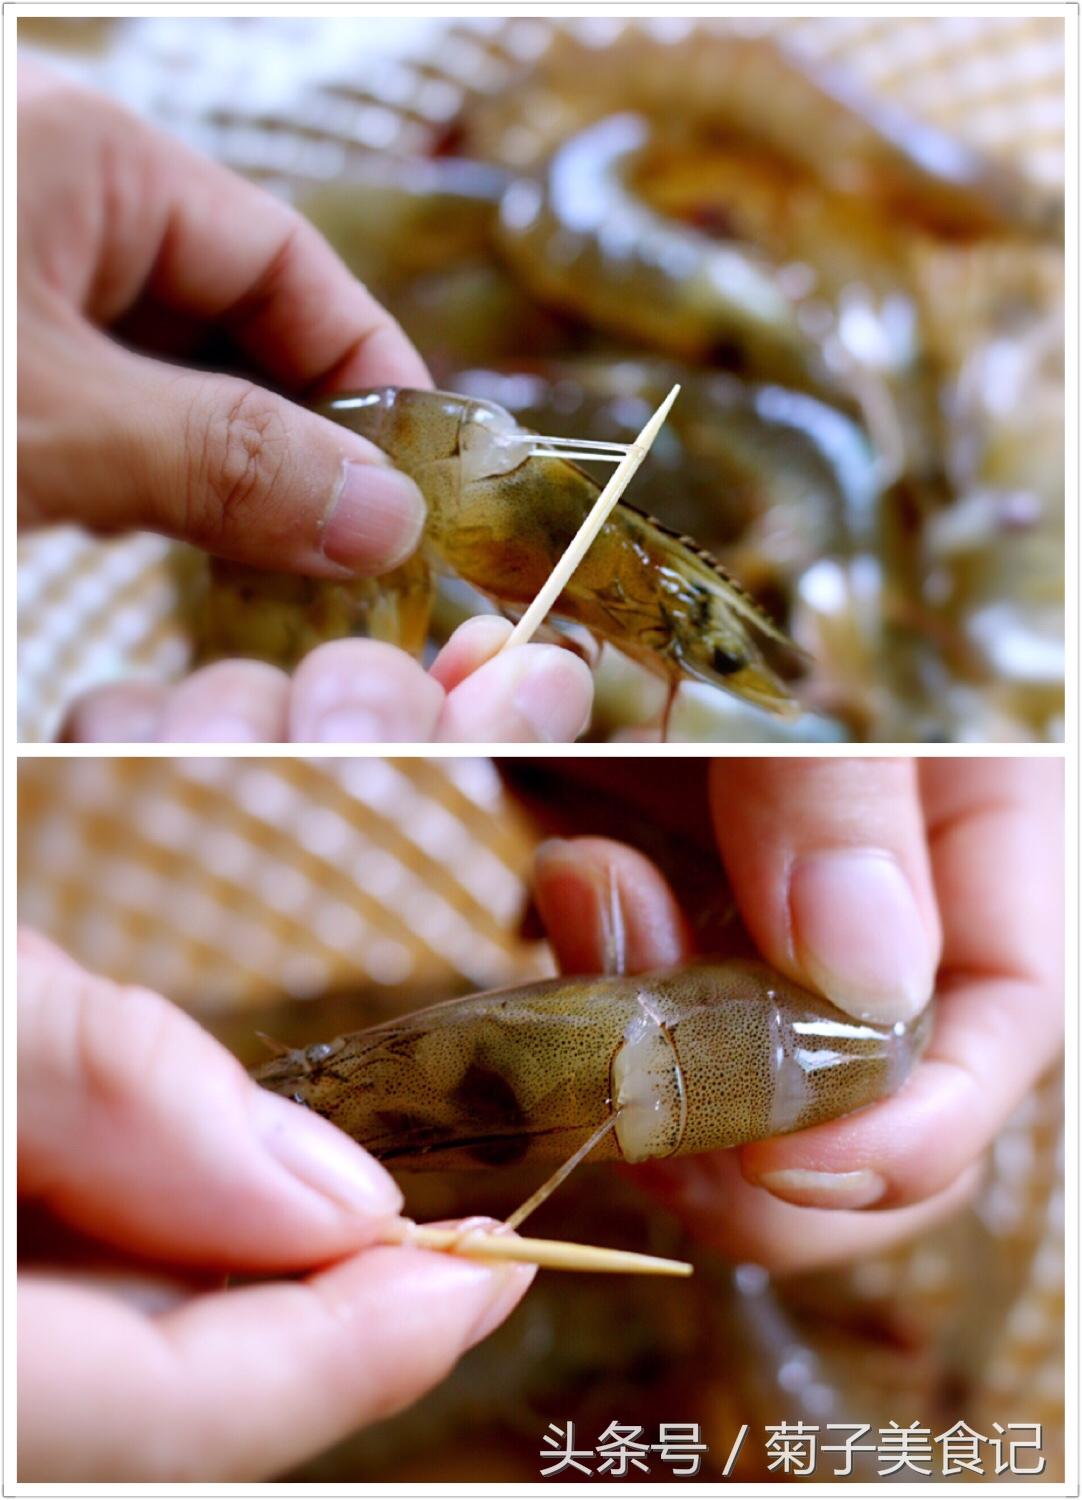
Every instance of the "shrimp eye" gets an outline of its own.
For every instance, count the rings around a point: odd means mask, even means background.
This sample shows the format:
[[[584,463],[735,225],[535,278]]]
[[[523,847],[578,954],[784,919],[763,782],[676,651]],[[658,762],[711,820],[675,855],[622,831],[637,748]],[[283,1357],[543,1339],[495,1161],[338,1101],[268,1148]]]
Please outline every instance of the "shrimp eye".
[[[331,1056],[337,1049],[334,1044],[325,1042],[311,1045],[305,1051],[305,1060],[310,1067],[317,1066]]]
[[[713,669],[721,675],[729,675],[741,669],[746,664],[743,658],[730,652],[719,646],[715,646],[713,653]]]

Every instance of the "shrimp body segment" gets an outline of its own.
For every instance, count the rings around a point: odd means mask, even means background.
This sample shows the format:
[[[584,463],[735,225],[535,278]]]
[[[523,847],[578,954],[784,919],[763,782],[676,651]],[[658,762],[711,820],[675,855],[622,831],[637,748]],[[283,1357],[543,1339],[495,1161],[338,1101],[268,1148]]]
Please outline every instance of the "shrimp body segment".
[[[519,613],[534,599],[577,532],[600,492],[600,485],[579,466],[563,459],[533,455],[537,437],[499,405],[451,394],[390,388],[331,399],[317,409],[373,441],[419,484],[429,506],[423,553],[434,570],[450,572],[499,605]],[[616,507],[554,606],[554,616],[579,624],[674,683],[686,676],[707,680],[776,713],[789,714],[796,709],[788,689],[766,660],[767,651],[792,649],[786,637],[709,555],[623,502]]]
[[[421,547],[400,568],[379,578],[333,582],[265,572],[224,560],[213,560],[200,627],[201,657],[254,656],[290,668],[319,642],[364,632],[419,655],[426,641],[438,574],[454,575],[508,614],[520,614],[539,592],[599,496],[601,486],[579,466],[564,459],[535,453],[539,439],[496,403],[435,391],[387,388],[337,396],[318,403],[315,409],[370,440],[419,485],[429,510]],[[767,657],[782,663],[800,656],[786,636],[711,556],[628,504],[617,505],[554,606],[553,617],[580,625],[675,685],[687,676],[705,680],[778,715],[798,712],[792,694]]]
[[[271,1060],[255,1074],[262,1085],[314,1108],[383,1160],[403,1169],[460,1168],[565,1160],[614,1112],[615,1123],[590,1158],[638,1161],[717,1149],[800,1129],[848,1113],[897,1089],[921,1052],[929,1027],[927,1012],[910,1025],[885,1026],[852,1019],[758,962],[727,959],[631,977],[562,978],[455,1000]]]

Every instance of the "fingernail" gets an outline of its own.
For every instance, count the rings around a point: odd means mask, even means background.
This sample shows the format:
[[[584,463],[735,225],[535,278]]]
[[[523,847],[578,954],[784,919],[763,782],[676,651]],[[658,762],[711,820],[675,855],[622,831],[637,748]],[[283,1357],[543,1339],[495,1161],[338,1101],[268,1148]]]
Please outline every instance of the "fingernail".
[[[402,563],[417,547],[425,523],[426,507],[421,491],[410,477],[398,470],[369,463],[345,461],[339,488],[324,522],[321,539],[324,556],[360,575],[382,573]]]
[[[533,655],[514,690],[511,705],[514,712],[527,726],[528,737],[540,742],[573,742],[587,727],[591,713],[593,690],[591,674],[585,664],[562,648],[554,646],[533,646]]]
[[[384,743],[404,737],[391,732],[390,725],[385,718],[370,710],[359,706],[344,705],[323,715],[317,724],[317,732],[314,737],[318,743]]]
[[[486,1337],[505,1320],[521,1298],[536,1273],[536,1267],[526,1263],[490,1262],[451,1252],[432,1252],[432,1265],[426,1279],[430,1288],[432,1276],[449,1297],[460,1297],[467,1291],[480,1301],[472,1320],[468,1322],[463,1341],[464,1348],[472,1347]],[[464,1236],[471,1232],[493,1233],[503,1231],[510,1233],[501,1222],[484,1216],[472,1216],[468,1219],[438,1221],[424,1227],[461,1230]]]
[[[444,700],[444,694],[438,684],[418,672],[410,692],[404,691],[401,679],[383,680],[376,673],[366,680],[357,680],[346,685],[336,678],[328,683],[328,693],[319,692],[311,729],[304,730],[305,736],[320,743],[375,743],[424,741],[429,739]],[[327,698],[327,707],[319,709],[318,698]],[[330,690],[337,683],[339,695],[336,700]]]
[[[790,909],[794,946],[798,960],[821,992],[837,1006],[857,1018],[890,1023],[910,1019],[926,1006],[933,992],[936,959],[910,883],[893,855],[879,849],[848,849],[802,857],[794,867],[790,885]]]
[[[601,958],[602,972],[608,974],[626,973],[626,920],[618,881],[609,874],[608,879],[592,860],[585,859],[572,842],[558,838],[550,838],[542,843],[535,852],[535,871],[539,877],[543,866],[549,875],[554,865],[559,868],[559,880],[546,885],[544,915],[550,931],[572,932],[586,938],[583,963],[592,968]],[[563,954],[564,962],[575,956]]]
[[[871,1206],[880,1201],[886,1192],[886,1183],[879,1173],[869,1168],[837,1173],[799,1169],[780,1169],[761,1174],[756,1181],[774,1196],[796,1206],[855,1210]]]
[[[194,721],[183,737],[194,743],[253,743],[262,741],[265,737],[251,721],[239,714],[226,712],[215,712],[204,718]],[[173,734],[172,738],[180,737]]]
[[[506,1318],[520,1299],[536,1272],[536,1268],[522,1263],[498,1262],[487,1267],[490,1280],[485,1301],[467,1333],[465,1347],[472,1347],[493,1332]],[[506,1227],[499,1221],[476,1216],[462,1222],[463,1231],[498,1232]]]
[[[298,1179],[347,1210],[369,1216],[385,1216],[400,1211],[403,1196],[388,1172],[337,1128],[319,1116],[278,1095],[261,1089],[252,1106],[254,1126],[261,1140],[276,1160]]]

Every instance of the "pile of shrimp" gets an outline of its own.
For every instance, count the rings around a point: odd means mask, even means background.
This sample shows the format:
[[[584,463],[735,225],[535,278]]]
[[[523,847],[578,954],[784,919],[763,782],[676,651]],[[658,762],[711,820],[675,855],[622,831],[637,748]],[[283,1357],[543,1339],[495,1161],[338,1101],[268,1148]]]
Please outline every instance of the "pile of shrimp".
[[[239,650],[289,664],[318,640],[364,630],[418,651],[475,608],[521,613],[596,491],[597,481],[572,465],[529,455],[526,433],[627,441],[673,379],[686,390],[636,486],[551,616],[555,631],[585,628],[598,646],[596,737],[1020,740],[1061,736],[1063,695],[1063,204],[1014,170],[863,96],[848,82],[791,55],[780,42],[697,27],[666,40],[625,27],[602,47],[555,28],[538,56],[504,62],[499,87],[471,95],[422,160],[354,160],[338,181],[316,187],[297,176],[285,186],[416,340],[445,392],[356,393],[328,410],[375,440],[422,484],[431,516],[421,556],[401,577],[348,589],[217,569],[201,629],[204,656]]]

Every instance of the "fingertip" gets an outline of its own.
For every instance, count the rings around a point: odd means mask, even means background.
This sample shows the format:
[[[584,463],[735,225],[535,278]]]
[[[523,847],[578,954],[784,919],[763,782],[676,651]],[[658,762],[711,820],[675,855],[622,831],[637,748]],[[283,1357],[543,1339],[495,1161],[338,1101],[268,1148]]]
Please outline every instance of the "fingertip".
[[[153,741],[169,689],[165,684],[152,682],[119,682],[91,689],[77,698],[68,710],[58,735],[58,741],[66,743],[145,743]]]
[[[747,1180],[737,1151],[724,1151],[637,1166],[633,1172],[692,1232],[733,1262],[749,1262],[779,1276],[816,1271],[881,1252],[904,1243],[965,1205],[982,1182],[982,1163],[968,1164],[943,1187],[932,1188],[922,1197],[899,1207],[885,1199],[864,1207],[840,1203],[831,1206],[799,1205]]]
[[[489,1283],[484,1292],[485,1299],[465,1333],[464,1348],[472,1347],[491,1334],[512,1312],[532,1284],[538,1269],[537,1265],[526,1262],[504,1261],[487,1261],[464,1254],[460,1257],[483,1269],[489,1274]],[[476,1215],[464,1220],[439,1221],[423,1227],[460,1229],[464,1238],[473,1233],[492,1234],[497,1233],[515,1238],[514,1233],[500,1221],[484,1215]],[[447,1252],[428,1252],[447,1259]],[[441,1275],[442,1271],[437,1267],[434,1274]],[[457,1252],[450,1252],[452,1259]]]
[[[446,698],[442,687],[406,653],[382,641],[350,639],[326,643],[307,655],[295,673],[289,698],[288,727],[290,740],[299,742],[346,743],[430,742]]]
[[[561,969],[570,973],[634,973],[675,964],[689,956],[690,943],[684,920],[667,881],[650,859],[627,845],[594,836],[570,840],[548,839],[535,852],[534,896]]]
[[[402,564],[417,548],[428,515],[422,491],[408,475],[384,462],[345,458],[342,463],[339,480],[319,532],[321,552],[332,563],[357,576],[381,575]]]
[[[859,1019],[891,1024],[914,1018],[932,997],[941,946],[939,916],[931,876],[927,834],[912,760],[867,760],[808,758],[717,761],[712,769],[711,800],[717,841],[744,921],[762,955],[782,973]]]
[[[257,1138],[273,1158],[297,1179],[352,1214],[371,1220],[385,1219],[398,1214],[403,1204],[402,1192],[386,1169],[347,1135],[318,1114],[289,1099],[257,1086],[250,1100],[249,1117]]]
[[[932,944],[910,881],[891,850],[848,847],[799,856],[789,873],[789,915],[795,956],[818,990],[839,1008],[859,1019],[890,1024],[912,1020],[932,998],[938,954]]]
[[[250,1270],[308,1267],[370,1242],[401,1207],[400,1192],[384,1168],[330,1123],[258,1087],[232,1055],[186,1015],[153,992],[121,986],[58,963],[33,942],[19,972],[20,1058],[20,1179],[23,1192],[43,1197],[51,1211],[87,1233],[131,1252],[182,1263]]]
[[[962,1068],[927,1054],[896,1093],[853,1113],[790,1134],[745,1144],[737,1150],[744,1181],[765,1189],[780,1201],[818,1208],[848,1208],[903,1209],[943,1193],[985,1151],[999,1123],[995,1104],[981,1098],[978,1082]]]
[[[194,1376],[204,1374],[213,1388],[206,1397],[238,1407],[240,1417],[226,1438],[235,1456],[258,1451],[263,1472],[273,1472],[371,1422],[385,1419],[415,1401],[447,1375],[461,1356],[507,1318],[532,1281],[532,1267],[492,1266],[472,1258],[400,1244],[373,1244],[307,1279],[303,1287],[268,1286],[246,1289],[246,1296],[169,1315]],[[227,1329],[231,1333],[226,1360],[215,1359]],[[261,1351],[257,1368],[246,1355],[246,1345]]]
[[[432,377],[422,357],[399,323],[385,309],[380,309],[381,322],[376,326],[340,360],[334,371],[318,385],[320,393],[332,395],[339,391],[356,390],[387,385],[410,389],[429,390],[435,386]]]
[[[20,926],[17,930],[17,956],[21,962],[55,965],[61,968],[71,975],[80,975],[84,972],[79,964],[65,951],[45,935],[30,927]]]
[[[449,693],[468,677],[501,651],[513,629],[510,622],[497,615],[477,615],[467,620],[456,629],[437,655],[429,670],[431,675]]]
[[[571,652],[557,646],[530,644],[501,652],[479,668],[450,693],[438,727],[438,738],[443,741],[548,742],[573,742],[588,726],[593,702],[593,682],[588,667]]]
[[[507,1319],[532,1284],[537,1267],[513,1262],[489,1262],[464,1254],[421,1248],[413,1245],[384,1243],[368,1247],[340,1265],[318,1275],[320,1295],[342,1310],[346,1318],[357,1316],[358,1296],[398,1310],[365,1320],[366,1352],[378,1371],[382,1368],[408,1389],[395,1392],[393,1410],[416,1398],[452,1366],[462,1354],[488,1336]]]
[[[195,672],[168,695],[162,706],[154,738],[160,742],[239,743],[281,742],[286,736],[289,679],[280,669],[258,661],[236,660],[219,662]]]

